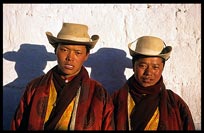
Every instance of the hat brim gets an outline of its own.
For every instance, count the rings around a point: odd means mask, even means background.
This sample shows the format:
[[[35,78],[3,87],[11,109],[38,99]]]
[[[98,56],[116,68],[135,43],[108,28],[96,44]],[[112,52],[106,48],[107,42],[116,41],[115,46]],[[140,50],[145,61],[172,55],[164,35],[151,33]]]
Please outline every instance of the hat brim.
[[[55,47],[59,44],[57,43],[73,44],[86,45],[90,46],[90,48],[94,48],[94,47],[98,41],[99,40],[99,36],[97,35],[92,35],[91,37],[91,41],[87,42],[88,41],[78,41],[70,40],[60,39],[56,37],[53,36],[51,32],[46,32],[46,35],[50,44],[55,48],[57,48]]]
[[[160,54],[156,55],[148,54],[150,55],[145,54],[135,51],[132,49],[131,48],[131,42],[128,46],[129,50],[131,56],[143,55],[149,57],[160,57],[166,60],[164,61],[167,61],[169,59],[171,51],[172,51],[172,47],[170,46],[166,46]]]

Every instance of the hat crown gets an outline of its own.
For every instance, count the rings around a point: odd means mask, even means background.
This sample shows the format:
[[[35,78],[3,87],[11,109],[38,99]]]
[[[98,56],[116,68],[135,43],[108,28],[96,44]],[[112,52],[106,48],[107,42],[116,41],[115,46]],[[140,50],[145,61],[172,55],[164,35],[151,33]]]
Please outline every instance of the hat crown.
[[[88,34],[88,26],[81,24],[67,23],[63,23],[62,27],[60,31],[57,36],[57,38],[62,39],[68,39],[82,41],[89,41],[91,40],[89,35]]]
[[[148,55],[157,55],[161,53],[164,47],[164,43],[160,38],[149,36],[145,36],[138,38],[138,39],[135,50],[136,51],[139,53],[145,54]]]

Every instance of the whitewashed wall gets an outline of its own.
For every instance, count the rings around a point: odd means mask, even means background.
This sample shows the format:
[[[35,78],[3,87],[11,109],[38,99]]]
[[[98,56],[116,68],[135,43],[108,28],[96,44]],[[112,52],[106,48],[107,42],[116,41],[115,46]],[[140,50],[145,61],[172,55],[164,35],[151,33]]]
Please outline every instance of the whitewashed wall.
[[[3,129],[8,130],[11,118],[19,101],[20,97],[24,91],[24,87],[29,80],[46,72],[56,64],[52,46],[49,44],[45,34],[46,31],[50,31],[56,36],[61,28],[63,22],[79,23],[88,25],[90,35],[97,34],[101,37],[96,46],[91,52],[91,56],[86,66],[91,76],[96,79],[102,82],[109,92],[111,93],[123,83],[128,78],[134,73],[129,65],[131,57],[128,50],[127,44],[144,35],[150,35],[157,36],[163,39],[166,44],[172,46],[173,50],[170,58],[167,62],[163,73],[163,77],[167,88],[172,90],[181,96],[187,103],[192,113],[197,130],[201,129],[201,4],[3,4]],[[46,51],[50,55],[45,55]]]

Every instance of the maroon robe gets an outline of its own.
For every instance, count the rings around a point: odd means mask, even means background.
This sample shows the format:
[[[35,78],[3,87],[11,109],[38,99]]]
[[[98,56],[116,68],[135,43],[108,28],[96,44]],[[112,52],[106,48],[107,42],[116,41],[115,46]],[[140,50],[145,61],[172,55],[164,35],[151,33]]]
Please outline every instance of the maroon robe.
[[[114,107],[110,96],[101,84],[98,82],[89,78],[88,73],[83,65],[82,70],[83,68],[85,72],[81,85],[81,91],[77,110],[76,115],[75,126],[75,130],[113,130],[115,129],[114,125],[113,112]],[[53,77],[53,68],[46,74],[31,81],[27,86],[24,94],[21,99],[15,114],[14,118],[12,119],[11,128],[13,130],[44,130],[44,126],[45,116],[47,108],[51,81]]]
[[[156,86],[162,88],[160,92],[159,93],[159,103],[158,105],[160,114],[159,119],[159,123],[157,131],[158,130],[195,130],[195,128],[191,113],[187,104],[183,101],[181,97],[172,91],[170,90],[165,89],[165,84],[164,86],[163,81],[161,78],[161,83]],[[112,96],[114,105],[114,112],[115,126],[116,130],[129,130],[128,123],[128,113],[127,106],[128,90],[132,90],[130,88],[131,85],[129,81],[132,80],[134,76],[130,77],[123,87],[118,90],[114,92]],[[145,113],[149,112],[149,110],[145,110],[137,109],[137,114],[139,118],[142,119],[141,115],[142,116],[146,116]],[[137,125],[139,125],[141,121],[138,121]],[[142,130],[140,126],[139,129],[134,129],[137,130]],[[144,102],[143,105],[147,105]],[[151,105],[150,105],[148,106],[153,106]],[[144,126],[143,129],[144,131]]]

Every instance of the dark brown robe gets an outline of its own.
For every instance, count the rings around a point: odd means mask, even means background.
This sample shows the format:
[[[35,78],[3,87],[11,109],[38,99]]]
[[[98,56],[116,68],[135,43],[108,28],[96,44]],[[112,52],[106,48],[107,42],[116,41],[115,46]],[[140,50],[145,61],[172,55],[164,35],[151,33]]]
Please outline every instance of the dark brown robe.
[[[139,117],[134,119],[138,119],[138,123],[135,123],[136,126],[134,130],[144,130],[145,126],[142,122],[146,122],[142,118],[146,118],[150,119],[153,113],[150,111],[143,108],[146,108],[142,106],[147,106],[145,107],[151,106],[150,110],[155,109],[154,104],[155,106],[156,103],[159,108],[159,113],[160,113],[158,129],[156,130],[195,130],[195,128],[191,113],[187,104],[183,101],[181,97],[172,91],[165,88],[165,86],[161,77],[160,83],[157,84],[158,89],[160,89],[160,91],[156,90],[155,93],[150,94],[149,93],[150,96],[154,94],[155,96],[156,97],[148,98],[151,100],[158,99],[155,102],[146,100],[145,103],[141,100],[142,105],[137,105],[141,107],[142,108],[137,108],[137,114],[134,114]],[[133,80],[134,76],[133,76],[128,79],[128,80],[123,87],[118,90],[114,92],[112,96],[114,105],[114,115],[116,130],[130,130],[128,124],[128,114],[127,105],[128,91],[131,90],[129,86],[133,87],[130,83],[131,80]],[[139,91],[134,94],[137,95],[133,99],[143,99],[138,97],[139,96]],[[150,114],[145,114],[148,112]],[[138,88],[133,88],[136,89]],[[136,101],[138,100],[133,100]],[[149,104],[152,103],[151,105]],[[137,126],[140,125],[142,126]]]
[[[115,129],[113,117],[113,109],[114,107],[111,98],[107,92],[102,85],[98,82],[89,78],[88,73],[83,65],[81,72],[83,69],[83,76],[81,76],[81,80],[82,79],[80,83],[81,89],[78,106],[76,114],[75,126],[75,130],[113,130]],[[31,81],[27,86],[23,96],[22,97],[16,111],[11,123],[11,130],[44,130],[44,124],[47,107],[51,81],[53,78],[53,71],[56,66],[51,69],[48,73],[42,76]],[[58,113],[54,114],[54,120],[58,120]],[[61,101],[67,100],[62,98]],[[50,126],[52,129],[52,124]],[[60,108],[56,109],[59,110]]]

